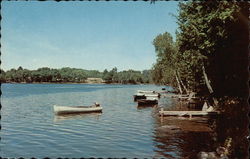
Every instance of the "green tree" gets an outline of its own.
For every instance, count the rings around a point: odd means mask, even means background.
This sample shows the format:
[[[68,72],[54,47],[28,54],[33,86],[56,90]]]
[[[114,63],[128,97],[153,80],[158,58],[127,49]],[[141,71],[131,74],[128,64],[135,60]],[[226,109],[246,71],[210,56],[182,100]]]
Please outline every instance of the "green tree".
[[[66,67],[59,69],[53,69],[46,67],[39,68],[36,70],[32,70],[24,69],[20,66],[17,70],[15,69],[8,70],[6,73],[2,72],[0,77],[2,82],[29,82],[27,83],[36,82],[74,82],[83,83],[88,78],[100,78],[102,77],[108,83],[135,83],[133,84],[140,83],[147,83],[151,80],[151,75],[152,74],[145,70],[143,75],[140,71],[129,70],[127,71],[118,72],[117,68],[115,66],[112,70],[108,71],[106,68],[103,72],[100,72],[96,70],[88,70],[73,68]]]
[[[152,83],[152,71],[150,70],[143,70],[142,73],[142,77],[143,83]]]
[[[247,60],[236,57],[247,57],[246,52],[247,48],[241,46],[247,46],[248,42],[248,26],[245,19],[248,17],[248,9],[249,4],[242,2],[212,1],[214,2],[194,2],[180,3],[180,12],[178,18],[179,30],[179,34],[177,39],[179,47],[179,53],[184,62],[183,65],[187,67],[181,67],[181,71],[187,74],[186,80],[189,82],[189,87],[194,90],[199,91],[206,91],[212,95],[218,97],[228,95],[238,95],[246,93],[246,84],[241,84],[243,79],[246,79],[246,72]],[[238,65],[239,60],[242,65]]]
[[[6,82],[6,76],[5,78],[6,74],[4,70],[0,69],[0,81],[1,83]]]
[[[6,75],[5,78],[6,76],[6,81],[17,82],[18,82],[18,79],[16,75],[17,70],[13,68],[10,70],[6,71]]]
[[[36,70],[39,72],[40,76],[42,82],[51,82],[52,81],[52,77],[53,75],[51,73],[51,69],[47,67],[43,67]]]
[[[154,39],[153,44],[154,45],[157,57],[157,59],[156,63],[153,67],[152,72],[152,77],[154,82],[158,84],[169,84],[175,87],[177,85],[176,76],[176,71],[177,73],[179,69],[177,63],[177,50],[178,48],[177,43],[174,42],[172,37],[169,32],[164,32],[166,33],[160,34]]]
[[[116,67],[111,70],[112,71],[107,71],[107,69],[104,70],[103,75],[104,76],[102,76],[104,80],[108,83],[118,82],[117,72],[117,68]]]

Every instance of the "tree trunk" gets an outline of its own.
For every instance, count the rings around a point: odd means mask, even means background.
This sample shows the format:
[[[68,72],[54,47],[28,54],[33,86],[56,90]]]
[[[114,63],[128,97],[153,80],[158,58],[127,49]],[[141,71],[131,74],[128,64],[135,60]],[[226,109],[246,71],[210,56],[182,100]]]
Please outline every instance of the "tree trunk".
[[[202,67],[203,75],[205,79],[205,82],[210,94],[214,93],[213,92],[213,90],[210,84],[210,81],[208,80],[207,73],[206,75],[204,64]]]
[[[204,79],[205,77],[205,82],[210,94],[212,94],[214,92],[211,85],[205,70],[204,64],[203,64],[202,68]],[[218,100],[214,97],[212,97],[214,104],[216,107],[218,104]]]
[[[188,91],[186,87],[181,79],[178,71],[177,70],[177,75],[179,78],[180,83],[183,87],[186,93],[188,93]]]
[[[179,90],[181,94],[183,93],[179,80],[177,74],[177,70],[175,74],[175,75],[177,82]]]

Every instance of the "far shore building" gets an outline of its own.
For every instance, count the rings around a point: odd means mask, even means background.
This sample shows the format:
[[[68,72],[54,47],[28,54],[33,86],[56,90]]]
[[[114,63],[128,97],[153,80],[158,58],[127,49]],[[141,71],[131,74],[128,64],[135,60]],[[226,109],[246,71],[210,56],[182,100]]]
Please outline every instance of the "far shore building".
[[[104,83],[105,81],[101,78],[87,78],[86,81],[88,83]]]

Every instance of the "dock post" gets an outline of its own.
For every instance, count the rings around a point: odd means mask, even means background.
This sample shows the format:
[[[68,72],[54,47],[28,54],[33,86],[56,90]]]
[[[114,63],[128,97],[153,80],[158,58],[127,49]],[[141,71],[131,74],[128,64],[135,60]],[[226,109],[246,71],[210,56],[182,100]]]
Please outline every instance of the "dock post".
[[[160,121],[163,122],[163,108],[161,108],[160,113]]]
[[[161,118],[163,118],[163,113],[164,109],[162,107],[160,111]]]
[[[189,114],[189,118],[191,119],[192,118],[192,114]]]

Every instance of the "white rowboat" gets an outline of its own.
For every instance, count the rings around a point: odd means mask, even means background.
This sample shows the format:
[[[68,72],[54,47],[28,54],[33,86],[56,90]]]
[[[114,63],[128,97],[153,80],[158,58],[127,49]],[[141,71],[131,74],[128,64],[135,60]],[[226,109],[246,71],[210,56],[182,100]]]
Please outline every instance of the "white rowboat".
[[[145,94],[146,93],[150,93],[154,94],[158,92],[154,91],[148,90],[150,91],[144,90],[138,90],[137,93],[141,93]]]
[[[158,99],[156,98],[148,97],[145,99],[140,99],[136,102],[138,102],[138,106],[141,105],[145,105],[158,104]]]
[[[75,113],[85,113],[98,112],[102,112],[102,107],[100,106],[95,105],[91,106],[59,106],[55,105],[53,106],[55,114],[60,114]]]

